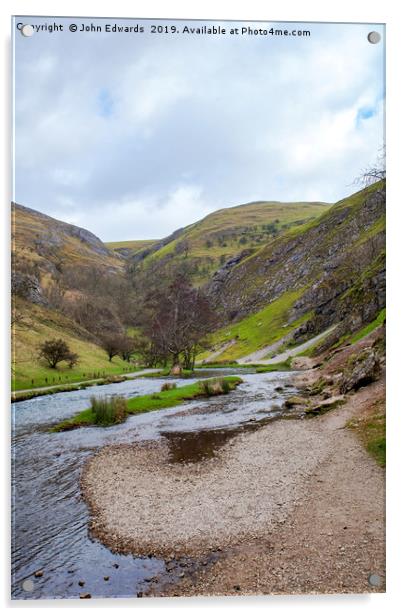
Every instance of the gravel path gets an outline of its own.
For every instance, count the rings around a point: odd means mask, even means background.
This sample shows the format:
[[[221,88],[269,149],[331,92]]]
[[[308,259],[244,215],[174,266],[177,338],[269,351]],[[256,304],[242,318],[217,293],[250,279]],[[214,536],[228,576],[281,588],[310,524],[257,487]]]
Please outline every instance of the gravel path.
[[[65,382],[49,386],[46,386],[28,389],[17,390],[13,390],[12,394],[28,393],[40,391],[50,391],[65,386],[79,386],[85,384],[91,385],[98,382],[103,380],[109,376],[113,378],[114,377],[131,377],[144,376],[153,373],[159,372],[161,370],[158,368],[148,368],[136,372],[108,375],[104,377],[76,382]]]
[[[198,558],[214,550],[222,550],[222,557],[211,570],[195,581],[187,579],[166,594],[245,594],[304,592],[370,592],[383,589],[384,569],[384,473],[361,447],[354,434],[344,427],[346,421],[383,392],[383,385],[375,384],[356,393],[346,405],[319,418],[300,421],[282,420],[234,438],[221,448],[218,457],[200,463],[171,464],[167,444],[154,442],[105,448],[87,463],[82,479],[82,488],[92,514],[91,532],[112,549],[139,554],[154,554],[169,558],[185,555]],[[381,585],[373,588],[367,582],[371,572],[380,575]]]
[[[163,593],[157,588],[151,589],[150,594],[177,596],[245,594],[356,593],[385,592],[385,473],[367,454],[351,431],[343,427],[348,417],[363,414],[380,400],[384,400],[384,382],[382,381],[360,390],[345,406],[319,419],[308,421],[309,425],[318,424],[332,435],[332,445],[325,444],[326,454],[304,484],[304,493],[284,521],[266,529],[255,541],[248,541],[226,552],[212,568],[200,570],[195,578],[186,577],[179,585],[167,587]]]
[[[239,363],[252,363],[258,361],[258,363],[266,365],[278,363],[286,361],[289,357],[293,357],[315,345],[320,340],[324,338],[335,329],[336,325],[333,325],[328,329],[307,341],[295,347],[289,349],[269,359],[263,360],[262,358],[267,356],[273,349],[271,345],[252,354],[244,358],[238,359]],[[286,343],[286,337],[281,341]],[[275,348],[279,348],[279,344],[278,346]]]

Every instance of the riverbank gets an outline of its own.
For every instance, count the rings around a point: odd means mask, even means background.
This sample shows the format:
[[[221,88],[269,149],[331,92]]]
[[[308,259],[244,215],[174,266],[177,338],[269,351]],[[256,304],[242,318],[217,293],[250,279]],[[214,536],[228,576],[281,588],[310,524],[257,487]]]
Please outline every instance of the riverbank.
[[[247,594],[360,592],[383,592],[385,587],[385,565],[384,472],[364,448],[365,442],[353,431],[355,421],[368,420],[384,403],[385,384],[383,373],[376,381],[346,395],[344,403],[326,414],[303,420],[281,420],[234,437],[221,447],[215,457],[199,462],[174,463],[166,440],[111,447],[102,450],[86,463],[82,478],[82,491],[91,513],[91,532],[107,546],[121,553],[150,554],[177,560],[184,556],[196,561],[209,563],[211,554],[221,554],[211,566],[198,568],[196,575],[186,575],[186,568],[179,584],[163,586],[163,580],[156,580],[146,592],[154,595]],[[339,368],[371,341],[367,340],[333,355],[323,367],[298,374],[295,381],[307,391],[317,389],[317,382],[322,384],[320,394],[328,400],[328,389],[339,387]],[[369,579],[374,574],[376,584],[370,584]]]
[[[175,383],[170,387],[164,388],[160,392],[156,392],[142,396],[138,396],[126,399],[124,410],[124,417],[106,422],[105,426],[120,422],[129,415],[135,415],[172,407],[179,405],[187,401],[214,396],[228,394],[238,386],[242,381],[241,377],[231,376],[226,376],[220,379],[208,379],[204,381],[200,381],[178,388]],[[92,407],[80,412],[72,417],[57,424],[51,428],[51,432],[58,432],[70,430],[91,425],[96,425],[100,423],[96,421],[96,414]]]
[[[55,393],[75,391],[96,385],[104,385],[122,382],[126,380],[132,380],[144,376],[150,376],[155,373],[159,373],[161,370],[154,368],[139,369],[138,371],[114,375],[110,375],[96,379],[85,380],[70,384],[56,385],[23,390],[16,390],[11,392],[11,402],[18,402],[41,396],[50,395]]]
[[[284,592],[368,592],[384,589],[384,473],[367,454],[352,432],[344,428],[348,420],[382,394],[382,383],[376,383],[356,393],[346,405],[312,421],[278,421],[255,432],[238,436],[222,447],[217,457],[199,463],[175,464],[170,461],[167,443],[152,442],[104,448],[86,464],[82,477],[82,490],[91,512],[91,533],[112,549],[123,553],[154,554],[168,559],[182,556],[204,557],[212,551],[222,551],[222,557],[211,569],[195,581],[183,579],[179,586],[162,591],[158,589],[156,594],[252,594]],[[380,587],[369,587],[368,578],[373,572],[381,577]]]
[[[272,525],[254,539],[244,541],[225,553],[209,570],[201,570],[194,580],[186,577],[178,584],[168,586],[161,590],[154,587],[149,594],[172,596],[260,594],[339,593],[385,592],[385,478],[383,472],[367,454],[352,432],[344,427],[349,417],[360,411],[364,414],[375,400],[382,400],[382,383],[377,383],[357,393],[344,407],[307,424],[318,423],[322,429],[332,434],[332,445],[327,450],[327,454],[304,482],[303,494],[283,521]]]

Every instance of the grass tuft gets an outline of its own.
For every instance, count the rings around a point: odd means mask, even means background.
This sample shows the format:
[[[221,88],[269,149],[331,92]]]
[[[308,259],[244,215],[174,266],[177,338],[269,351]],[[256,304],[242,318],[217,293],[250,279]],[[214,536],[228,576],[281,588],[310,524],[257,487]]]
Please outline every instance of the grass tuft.
[[[116,423],[121,423],[126,418],[127,412],[127,403],[124,397],[118,396],[114,396],[110,398],[92,396],[90,400],[91,402],[91,411],[93,415],[93,421],[95,425],[100,425],[105,426],[112,425]]]
[[[386,465],[386,421],[384,412],[378,412],[362,418],[354,418],[347,423],[347,427],[355,430],[358,436],[369,453],[383,469]]]
[[[167,382],[163,384],[161,388],[161,392],[166,391],[172,390],[177,388],[177,384],[174,382]]]

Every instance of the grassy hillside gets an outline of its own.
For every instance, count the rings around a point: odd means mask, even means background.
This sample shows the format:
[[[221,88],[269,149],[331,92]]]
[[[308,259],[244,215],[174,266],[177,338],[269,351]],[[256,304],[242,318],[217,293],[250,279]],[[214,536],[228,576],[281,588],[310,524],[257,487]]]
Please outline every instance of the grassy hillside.
[[[177,262],[187,262],[196,284],[202,284],[230,258],[246,249],[255,250],[289,229],[298,227],[315,218],[328,210],[329,205],[324,203],[308,203],[304,202],[294,203],[268,202],[263,201],[241,205],[216,211],[182,230],[178,237],[147,256],[144,261],[145,265],[155,261],[168,259]]]
[[[296,320],[290,320],[290,312],[297,299],[301,296],[302,290],[284,293],[281,297],[269,304],[263,309],[217,331],[211,337],[211,346],[217,349],[224,344],[224,351],[217,356],[217,361],[229,362],[249,354],[275,342],[287,334],[309,318],[312,314],[306,314]],[[199,359],[204,359],[210,354],[206,351]]]
[[[12,251],[16,270],[30,268],[40,273],[41,282],[45,283],[47,278],[62,270],[65,265],[72,266],[90,266],[95,265],[111,271],[122,271],[124,263],[121,257],[106,248],[99,238],[84,229],[62,222],[36,211],[17,204],[13,204],[12,211]]]
[[[302,225],[288,228],[283,235],[267,243],[254,253],[235,264],[222,275],[213,277],[208,290],[224,321],[230,319],[232,324],[215,333],[213,339],[214,349],[236,337],[236,343],[226,347],[215,360],[233,360],[281,338],[287,332],[283,325],[288,318],[294,325],[308,321],[308,327],[296,334],[308,339],[336,323],[340,325],[340,335],[349,335],[372,322],[383,308],[385,299],[385,208],[383,185],[379,183],[354,194],[331,207],[319,217]],[[278,318],[270,320],[271,311],[278,313]]]
[[[99,346],[88,340],[88,333],[59,313],[34,304],[18,300],[17,305],[22,320],[13,327],[12,390],[25,389],[63,383],[73,383],[99,376],[122,373],[133,367],[116,356],[110,363],[106,354]],[[57,369],[48,368],[44,361],[37,358],[39,344],[50,338],[61,338],[67,342],[71,350],[80,356],[79,364],[70,370],[64,361]]]
[[[145,249],[151,248],[152,246],[157,240],[130,240],[126,241],[106,242],[105,245],[107,248],[115,252],[120,255],[127,257],[131,257],[135,255],[139,252]]]

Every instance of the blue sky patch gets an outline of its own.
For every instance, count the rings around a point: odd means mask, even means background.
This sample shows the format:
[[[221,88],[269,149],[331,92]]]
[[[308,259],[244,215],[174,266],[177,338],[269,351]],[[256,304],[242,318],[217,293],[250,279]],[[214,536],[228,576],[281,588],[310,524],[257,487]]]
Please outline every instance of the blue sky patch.
[[[114,104],[113,99],[108,89],[104,88],[99,92],[97,101],[98,105],[99,112],[102,117],[109,117],[113,114]]]

